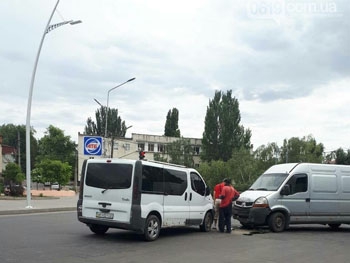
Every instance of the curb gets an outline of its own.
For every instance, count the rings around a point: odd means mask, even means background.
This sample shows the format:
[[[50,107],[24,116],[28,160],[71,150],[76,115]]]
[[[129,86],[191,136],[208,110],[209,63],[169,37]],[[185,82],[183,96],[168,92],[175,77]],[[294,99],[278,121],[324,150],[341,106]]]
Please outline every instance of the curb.
[[[25,214],[44,213],[50,212],[54,212],[71,211],[76,211],[76,207],[61,207],[57,208],[37,208],[31,209],[31,208],[16,210],[6,210],[0,211],[0,215],[8,215]]]

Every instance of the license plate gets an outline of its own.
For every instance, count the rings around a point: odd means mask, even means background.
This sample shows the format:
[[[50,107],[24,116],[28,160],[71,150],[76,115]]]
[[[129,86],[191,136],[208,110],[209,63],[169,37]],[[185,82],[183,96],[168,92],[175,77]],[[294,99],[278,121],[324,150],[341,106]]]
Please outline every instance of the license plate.
[[[96,212],[96,218],[100,218],[113,219],[114,215],[113,213],[112,213]]]

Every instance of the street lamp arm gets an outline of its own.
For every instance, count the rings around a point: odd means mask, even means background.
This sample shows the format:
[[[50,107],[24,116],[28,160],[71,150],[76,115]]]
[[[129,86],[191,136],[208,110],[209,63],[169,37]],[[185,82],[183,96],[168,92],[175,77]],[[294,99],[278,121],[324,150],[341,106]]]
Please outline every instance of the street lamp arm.
[[[45,34],[46,34],[55,29],[58,27],[62,26],[66,24],[74,25],[80,23],[82,23],[82,21],[80,20],[75,21],[71,20],[67,21],[66,21],[59,23],[53,24],[48,26],[45,32]]]

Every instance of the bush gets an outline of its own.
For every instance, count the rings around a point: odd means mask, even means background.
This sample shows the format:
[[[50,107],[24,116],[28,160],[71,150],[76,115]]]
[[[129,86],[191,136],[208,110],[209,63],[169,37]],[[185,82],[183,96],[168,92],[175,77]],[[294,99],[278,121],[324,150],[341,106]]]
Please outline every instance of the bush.
[[[9,195],[12,196],[23,196],[24,191],[24,187],[21,185],[10,185],[10,191]]]

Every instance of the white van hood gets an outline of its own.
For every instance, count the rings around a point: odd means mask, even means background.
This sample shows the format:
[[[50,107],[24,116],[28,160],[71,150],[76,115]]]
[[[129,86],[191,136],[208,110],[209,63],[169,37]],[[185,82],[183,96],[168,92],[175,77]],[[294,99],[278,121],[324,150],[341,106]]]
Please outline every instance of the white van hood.
[[[265,197],[275,192],[276,191],[267,191],[251,190],[247,190],[240,194],[238,201],[245,202],[254,202],[257,198],[261,197]]]

